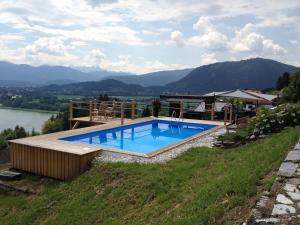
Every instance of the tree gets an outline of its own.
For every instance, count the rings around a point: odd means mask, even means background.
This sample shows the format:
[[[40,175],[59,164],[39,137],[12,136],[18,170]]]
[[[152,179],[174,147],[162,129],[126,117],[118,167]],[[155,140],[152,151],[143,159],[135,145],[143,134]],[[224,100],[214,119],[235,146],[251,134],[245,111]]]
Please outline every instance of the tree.
[[[43,125],[42,129],[42,133],[44,134],[56,132],[69,129],[68,128],[68,112],[66,111],[62,111],[64,112],[60,112],[55,116],[51,116],[51,118],[46,121]]]
[[[24,128],[19,126],[20,125],[17,125],[14,130],[16,137],[17,138],[23,138],[28,136]]]
[[[290,75],[289,80],[289,85],[283,89],[283,100],[287,102],[296,102],[300,101],[300,69],[298,69],[295,73]]]
[[[0,134],[0,150],[7,148],[8,144],[7,146],[7,141],[4,136]]]
[[[290,79],[290,74],[287,72],[286,72],[282,74],[283,75],[279,77],[277,81],[277,90],[281,90],[289,85]]]
[[[63,130],[63,123],[62,119],[58,118],[53,120],[50,119],[46,121],[43,125],[42,129],[42,133],[45,134],[61,131]]]

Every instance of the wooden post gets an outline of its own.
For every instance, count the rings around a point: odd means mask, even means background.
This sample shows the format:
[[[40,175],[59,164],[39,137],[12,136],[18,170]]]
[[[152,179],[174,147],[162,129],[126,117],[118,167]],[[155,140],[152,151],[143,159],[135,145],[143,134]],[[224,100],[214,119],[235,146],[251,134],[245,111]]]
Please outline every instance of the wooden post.
[[[227,112],[228,108],[226,105],[224,108],[224,125],[228,124],[227,123]]]
[[[131,119],[134,120],[135,118],[135,100],[132,100],[131,107]]]
[[[230,105],[230,117],[229,120],[231,125],[232,121],[232,118],[233,114],[232,116],[233,111],[233,107],[234,106]]]
[[[72,126],[73,116],[73,101],[71,100],[69,104],[69,128],[72,129],[72,128],[73,124]]]
[[[112,105],[113,111],[113,118],[117,117],[116,116],[116,102],[114,98],[113,103],[113,107]]]
[[[92,116],[93,118],[92,112],[93,114],[92,110],[93,112],[93,101],[89,101],[89,119],[91,123],[93,119]]]
[[[182,120],[183,116],[183,101],[180,101],[180,111],[179,118],[181,118]]]
[[[226,105],[224,108],[225,112],[224,110],[224,124],[226,128],[226,132],[228,133],[229,131],[227,125],[227,118],[228,108]]]
[[[124,123],[124,104],[122,101],[121,106],[121,125],[125,124]]]
[[[211,110],[211,120],[213,121],[214,120],[215,110],[215,103],[212,103]]]

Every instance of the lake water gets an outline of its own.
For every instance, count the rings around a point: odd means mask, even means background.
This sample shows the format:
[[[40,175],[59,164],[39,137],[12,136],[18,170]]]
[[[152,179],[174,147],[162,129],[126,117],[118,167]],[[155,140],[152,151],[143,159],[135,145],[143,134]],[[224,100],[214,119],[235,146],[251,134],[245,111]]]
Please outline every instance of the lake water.
[[[1,131],[7,128],[13,128],[17,125],[23,126],[26,130],[27,131],[31,131],[33,128],[37,131],[41,131],[42,126],[45,121],[50,118],[53,113],[29,111],[16,109],[1,109],[0,107],[0,131]]]

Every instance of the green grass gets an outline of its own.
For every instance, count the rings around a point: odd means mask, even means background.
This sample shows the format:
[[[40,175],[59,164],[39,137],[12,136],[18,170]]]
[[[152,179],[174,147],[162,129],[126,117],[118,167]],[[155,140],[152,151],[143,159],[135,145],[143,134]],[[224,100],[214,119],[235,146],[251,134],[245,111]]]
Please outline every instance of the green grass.
[[[257,190],[268,189],[274,180],[274,175],[288,151],[296,142],[300,135],[300,128],[290,128],[266,138],[237,148],[224,150],[220,149],[198,148],[192,149],[181,156],[163,165],[148,165],[113,163],[96,163],[89,171],[72,181],[66,182],[60,182],[49,179],[43,179],[33,176],[28,176],[23,180],[15,182],[17,186],[26,184],[37,190],[37,194],[29,196],[8,196],[0,195],[0,224],[100,224],[104,225],[127,224],[133,225],[138,224],[179,224],[183,225],[194,224],[218,224],[218,220],[232,209],[236,207],[245,205],[249,199],[257,194]]]

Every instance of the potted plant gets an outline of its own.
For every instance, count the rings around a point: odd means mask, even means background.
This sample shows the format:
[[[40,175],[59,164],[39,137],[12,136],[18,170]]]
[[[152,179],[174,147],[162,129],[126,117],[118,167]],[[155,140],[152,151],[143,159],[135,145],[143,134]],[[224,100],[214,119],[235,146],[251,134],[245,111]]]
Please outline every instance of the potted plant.
[[[158,117],[161,107],[161,104],[159,99],[154,99],[152,103],[153,107],[153,115],[154,117]]]

